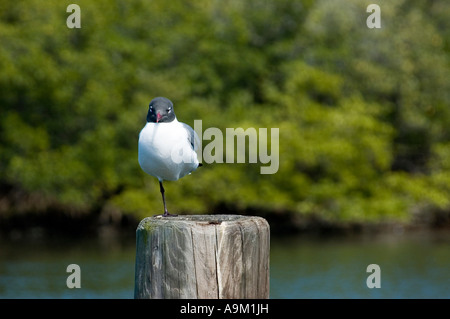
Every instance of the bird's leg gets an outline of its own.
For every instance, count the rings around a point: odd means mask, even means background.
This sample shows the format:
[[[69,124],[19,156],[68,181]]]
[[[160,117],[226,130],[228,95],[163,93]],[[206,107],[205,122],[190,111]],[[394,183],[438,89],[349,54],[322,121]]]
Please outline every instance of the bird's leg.
[[[178,216],[175,214],[170,214],[167,209],[165,199],[165,194],[164,196],[165,191],[163,186],[162,181],[159,181],[160,187],[160,193],[161,191],[164,207],[164,214],[161,216],[165,217],[172,216]]]

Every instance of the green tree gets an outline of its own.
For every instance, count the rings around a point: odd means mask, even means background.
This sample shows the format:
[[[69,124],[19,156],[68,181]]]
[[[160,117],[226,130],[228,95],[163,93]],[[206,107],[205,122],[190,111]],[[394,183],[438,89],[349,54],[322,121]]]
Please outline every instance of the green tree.
[[[165,96],[174,101],[178,118],[192,126],[194,119],[202,119],[204,127],[280,128],[280,167],[275,175],[261,175],[256,164],[207,164],[193,174],[166,186],[169,209],[183,213],[202,213],[226,211],[291,212],[299,216],[314,215],[337,222],[350,221],[411,220],[414,212],[449,211],[449,159],[450,94],[449,62],[450,36],[450,4],[446,0],[380,1],[382,29],[366,28],[366,4],[356,0],[208,1],[77,1],[81,8],[82,29],[66,28],[66,8],[71,1],[25,1],[0,1],[0,189],[14,189],[42,200],[29,207],[44,213],[53,204],[63,212],[115,214],[132,214],[138,218],[160,211],[162,205],[156,180],[142,172],[137,161],[137,142],[140,129],[144,126],[148,102],[155,96]],[[19,207],[3,205],[3,211],[19,212]]]

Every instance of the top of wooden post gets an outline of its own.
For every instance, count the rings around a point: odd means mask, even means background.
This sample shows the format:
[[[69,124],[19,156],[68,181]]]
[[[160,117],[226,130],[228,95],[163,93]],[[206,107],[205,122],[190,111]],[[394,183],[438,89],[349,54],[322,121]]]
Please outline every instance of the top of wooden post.
[[[142,220],[136,229],[139,230],[146,229],[155,225],[159,225],[160,226],[166,224],[175,225],[177,224],[181,226],[183,224],[195,224],[200,226],[213,225],[220,225],[224,224],[223,226],[237,223],[248,222],[255,219],[267,223],[262,217],[251,216],[235,215],[180,215],[176,216],[164,217],[160,215],[156,215],[158,216],[147,217]]]

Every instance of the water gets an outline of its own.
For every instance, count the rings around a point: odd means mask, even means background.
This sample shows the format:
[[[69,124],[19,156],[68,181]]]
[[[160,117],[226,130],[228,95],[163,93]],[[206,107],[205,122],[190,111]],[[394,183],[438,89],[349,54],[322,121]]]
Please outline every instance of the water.
[[[272,242],[271,267],[271,298],[422,298],[450,298],[450,233],[417,233],[406,235],[386,235],[374,237],[362,237],[342,239],[312,240],[304,239],[276,241]],[[370,263],[379,265],[381,271],[380,278],[381,288],[368,288],[366,280],[373,272],[367,272],[367,267]]]
[[[450,298],[450,233],[423,233],[364,237],[316,239],[308,238],[271,239],[271,298]],[[55,240],[51,242],[45,241],[35,241],[25,247],[21,242],[0,242],[0,298],[133,298],[135,248],[133,240],[103,240],[67,241]],[[66,272],[67,265],[77,263],[81,269],[81,289],[68,289],[65,282],[70,273]],[[370,274],[365,271],[369,264],[379,264],[381,271],[381,288],[368,289],[366,279]]]

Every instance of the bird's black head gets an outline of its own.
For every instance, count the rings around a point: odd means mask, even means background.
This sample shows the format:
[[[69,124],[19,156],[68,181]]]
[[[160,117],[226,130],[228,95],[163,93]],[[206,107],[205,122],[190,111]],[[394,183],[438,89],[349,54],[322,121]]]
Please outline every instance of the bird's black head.
[[[149,108],[147,116],[147,122],[158,123],[172,122],[176,117],[173,108],[173,103],[169,99],[162,97],[157,97],[152,100],[149,105]]]

